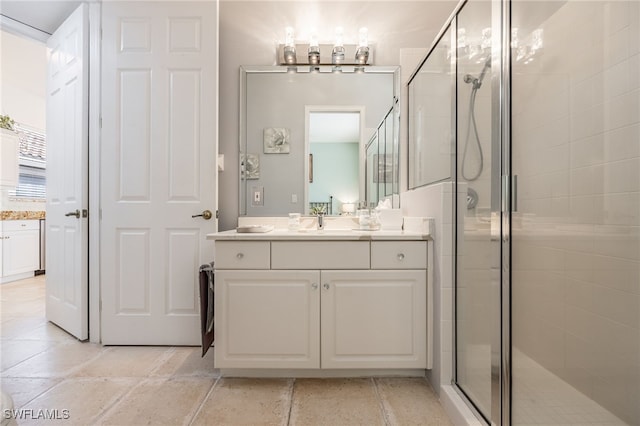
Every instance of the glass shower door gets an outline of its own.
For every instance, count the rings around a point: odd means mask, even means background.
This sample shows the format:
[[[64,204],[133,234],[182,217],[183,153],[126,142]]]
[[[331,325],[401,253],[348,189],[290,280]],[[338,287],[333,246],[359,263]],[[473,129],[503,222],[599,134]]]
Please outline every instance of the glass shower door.
[[[640,5],[638,1],[594,1],[570,0],[562,2],[512,1],[511,6],[511,83],[512,173],[517,176],[518,186],[511,219],[512,275],[512,424],[640,424],[640,239]]]
[[[497,149],[493,146],[492,123],[492,57],[491,53],[492,2],[471,0],[461,9],[456,18],[457,50],[457,94],[456,98],[457,110],[456,218],[457,222],[456,228],[455,347],[455,381],[480,414],[489,422],[495,414],[492,410],[492,397],[499,397],[492,387],[492,360],[500,345],[495,341],[499,328],[494,312],[499,309],[500,266],[500,239],[492,235],[492,220],[499,212],[495,211],[500,195],[500,186],[492,185],[493,167],[498,167],[498,177],[500,164],[492,159]]]

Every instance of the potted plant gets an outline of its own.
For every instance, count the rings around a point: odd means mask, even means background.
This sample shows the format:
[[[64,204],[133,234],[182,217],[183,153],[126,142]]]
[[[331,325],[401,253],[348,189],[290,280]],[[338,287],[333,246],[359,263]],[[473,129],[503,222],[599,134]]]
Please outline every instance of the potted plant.
[[[15,122],[10,116],[6,115],[0,115],[0,128],[8,130],[12,132],[15,132],[14,126]]]
[[[14,128],[15,121],[7,115],[0,115],[0,189],[15,188],[18,182],[18,177],[19,169],[18,162],[19,140]]]

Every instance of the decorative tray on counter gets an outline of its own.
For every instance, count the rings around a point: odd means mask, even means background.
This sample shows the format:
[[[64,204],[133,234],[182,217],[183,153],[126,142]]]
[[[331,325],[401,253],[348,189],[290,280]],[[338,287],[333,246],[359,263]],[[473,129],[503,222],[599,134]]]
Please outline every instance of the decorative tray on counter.
[[[237,233],[264,233],[272,231],[275,227],[271,225],[247,225],[245,226],[238,226],[236,229]]]

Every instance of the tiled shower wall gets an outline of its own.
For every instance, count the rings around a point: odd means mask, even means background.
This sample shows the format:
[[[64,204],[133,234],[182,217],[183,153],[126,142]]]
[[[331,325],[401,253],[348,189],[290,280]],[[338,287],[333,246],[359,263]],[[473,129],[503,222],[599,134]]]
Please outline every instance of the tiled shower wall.
[[[514,63],[512,77],[513,129],[513,173],[518,175],[519,188],[518,207],[513,227],[513,342],[515,347],[630,424],[640,424],[640,227],[640,1],[591,2],[570,0],[537,26],[545,30],[543,55],[527,65]],[[529,32],[537,28],[517,16],[531,16],[536,2],[513,2],[513,26]],[[514,375],[514,391],[518,391],[518,377]]]

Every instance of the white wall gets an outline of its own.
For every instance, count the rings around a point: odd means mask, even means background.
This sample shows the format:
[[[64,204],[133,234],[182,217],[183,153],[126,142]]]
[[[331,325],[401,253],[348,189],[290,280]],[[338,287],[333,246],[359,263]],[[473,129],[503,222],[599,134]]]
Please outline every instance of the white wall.
[[[16,121],[42,131],[46,129],[46,45],[26,38],[16,36],[0,29],[0,78],[1,82],[0,93],[0,114],[9,115]]]
[[[404,216],[420,216],[433,218],[435,223],[434,248],[433,294],[434,300],[434,311],[428,320],[434,321],[434,344],[433,369],[427,372],[427,377],[436,393],[440,394],[442,385],[447,385],[451,383],[452,373],[453,290],[453,221],[454,217],[453,200],[453,190],[454,186],[452,182],[444,182],[401,193],[402,212]]]
[[[11,116],[15,121],[44,132],[46,128],[46,67],[47,62],[45,45],[27,38],[19,37],[0,29],[0,114]],[[10,210],[21,211],[25,210],[38,211],[45,210],[45,202],[19,201],[9,199],[8,190],[1,190],[0,195],[0,210]]]
[[[315,1],[233,1],[221,0],[220,5],[220,153],[225,155],[225,171],[220,174],[219,188],[220,230],[230,229],[236,227],[238,210],[238,125],[239,65],[274,65],[276,61],[276,46],[283,38],[284,28],[290,24],[300,31],[311,26],[316,26],[320,39],[331,39],[334,27],[341,25],[345,28],[346,36],[351,38],[361,26],[368,26],[371,42],[375,47],[375,65],[399,65],[401,48],[426,48],[432,43],[433,39],[455,7],[457,0],[430,1],[353,1],[337,2]]]

